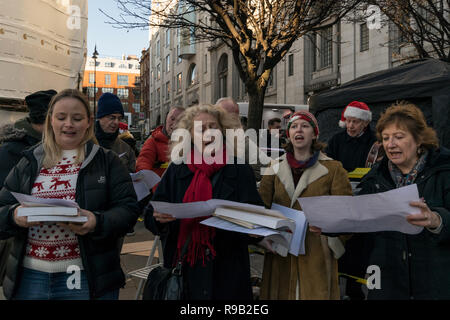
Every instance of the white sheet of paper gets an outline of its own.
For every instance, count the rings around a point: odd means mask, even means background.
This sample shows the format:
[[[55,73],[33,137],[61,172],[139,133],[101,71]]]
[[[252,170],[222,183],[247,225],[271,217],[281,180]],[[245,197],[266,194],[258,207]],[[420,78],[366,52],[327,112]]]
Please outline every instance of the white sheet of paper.
[[[78,216],[74,217],[66,216],[58,216],[52,215],[54,216],[41,215],[37,215],[39,216],[28,216],[27,219],[28,222],[69,222],[80,223],[84,223],[88,221],[88,218],[85,216]]]
[[[202,201],[185,203],[172,203],[157,201],[150,201],[155,211],[160,213],[164,213],[169,214],[178,219],[199,217],[210,216],[214,213],[215,209],[220,206],[231,206],[239,208],[253,208],[264,209],[263,206],[254,205],[245,203],[241,203],[227,200],[217,199],[211,199],[206,201]]]
[[[135,190],[137,196],[138,202],[144,198],[149,194],[151,189],[158,183],[160,182],[161,178],[154,172],[150,170],[142,170],[135,173],[130,173],[133,182],[133,186]]]
[[[417,186],[414,184],[381,193],[357,196],[331,196],[309,197],[297,198],[310,225],[321,228],[323,232],[333,233],[352,232],[398,231],[408,234],[419,234],[424,228],[415,226],[407,222],[406,215],[420,213],[420,209],[409,206],[409,203],[413,201],[420,201]]]
[[[29,195],[13,192],[10,193],[17,199],[17,201],[23,205],[28,206],[53,206],[70,207],[74,207],[79,208],[78,204],[74,201],[70,200],[59,199],[45,198],[40,198]]]
[[[200,222],[200,223],[208,226],[217,228],[229,231],[244,233],[249,234],[265,237],[276,234],[280,234],[278,232],[272,229],[264,227],[261,227],[250,229],[216,217],[211,217]]]
[[[289,249],[289,253],[296,256],[305,254],[305,240],[306,236],[307,224],[306,218],[303,212],[301,211],[290,208],[274,203],[272,205],[272,209],[280,211],[284,215],[288,218],[294,220],[296,225],[290,245]]]

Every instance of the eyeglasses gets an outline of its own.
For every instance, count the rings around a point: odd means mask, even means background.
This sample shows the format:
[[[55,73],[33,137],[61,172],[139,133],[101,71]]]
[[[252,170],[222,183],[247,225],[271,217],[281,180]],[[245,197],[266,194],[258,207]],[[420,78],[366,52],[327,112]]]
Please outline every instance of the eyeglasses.
[[[123,117],[121,116],[107,115],[109,116],[106,116],[109,121],[113,121],[118,120],[119,122],[123,120]]]

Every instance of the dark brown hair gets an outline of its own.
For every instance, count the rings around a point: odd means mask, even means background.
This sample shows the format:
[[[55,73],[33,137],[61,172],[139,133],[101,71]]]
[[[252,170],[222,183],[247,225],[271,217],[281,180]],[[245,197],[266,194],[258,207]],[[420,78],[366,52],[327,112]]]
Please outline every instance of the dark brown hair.
[[[435,130],[427,125],[425,118],[421,110],[416,105],[406,101],[402,101],[392,105],[381,114],[376,126],[376,133],[378,141],[382,142],[382,131],[388,126],[393,124],[411,133],[416,143],[429,150],[439,147],[439,142]]]

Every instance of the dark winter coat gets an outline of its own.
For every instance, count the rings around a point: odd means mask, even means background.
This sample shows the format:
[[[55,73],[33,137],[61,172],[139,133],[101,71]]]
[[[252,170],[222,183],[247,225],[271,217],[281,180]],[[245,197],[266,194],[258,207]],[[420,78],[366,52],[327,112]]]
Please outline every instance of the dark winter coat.
[[[104,148],[114,151],[118,155],[120,159],[122,164],[126,167],[129,173],[134,173],[136,170],[136,158],[135,153],[131,146],[117,136],[119,136],[119,129],[114,133],[107,133],[103,131],[98,121],[96,121],[95,126],[95,134],[98,141],[100,145]]]
[[[88,281],[91,298],[97,298],[108,292],[121,288],[125,285],[125,277],[120,264],[120,254],[117,244],[119,238],[124,236],[135,224],[139,214],[136,196],[129,174],[121,163],[116,154],[90,142],[86,145],[86,158],[82,165],[78,176],[76,188],[76,201],[80,207],[94,213],[97,219],[97,223],[94,232],[78,237],[81,257]],[[30,194],[34,182],[40,171],[44,154],[42,145],[40,144],[24,153],[25,157],[16,165],[6,179],[4,187],[0,190],[0,239],[14,238],[13,247],[8,261],[5,279],[3,285],[5,296],[10,300],[14,295],[21,277],[22,265],[28,237],[28,229],[17,226],[13,218],[14,210],[18,205],[16,200],[9,191]]]
[[[250,269],[248,249],[248,245],[251,241],[249,235],[217,229],[213,244],[216,251],[216,257],[204,266],[200,263],[194,267],[186,266],[184,272],[188,290],[187,295],[187,300],[222,300],[226,299],[233,300],[252,300],[252,292],[250,278]],[[252,169],[249,165],[228,164],[212,177],[213,193],[213,198],[229,200],[260,205],[263,203],[256,189],[256,183]],[[153,201],[162,201],[176,203],[181,203],[194,175],[185,164],[176,165],[172,163],[165,173],[153,197]],[[174,266],[179,227],[179,220],[165,224],[158,223],[152,216],[153,212],[150,206],[146,209],[145,223],[147,228],[156,235],[161,235],[164,251],[164,263],[166,267]]]
[[[376,138],[370,129],[368,127],[365,132],[359,137],[352,137],[347,134],[346,129],[338,133],[331,138],[325,151],[327,155],[333,159],[341,162],[344,168],[349,172],[353,171],[356,168],[364,168],[368,154]]]
[[[41,133],[37,132],[31,125],[29,118],[26,118],[19,120],[15,123],[6,125],[0,128],[0,171],[0,189],[6,177],[10,171],[19,161],[23,156],[22,152],[28,148],[40,142],[41,138]]]
[[[420,197],[424,198],[431,211],[437,212],[442,218],[443,228],[439,234],[434,234],[425,228],[422,232],[416,235],[409,235],[398,232],[383,232],[371,233],[373,248],[369,257],[369,264],[379,266],[381,273],[381,289],[369,290],[369,299],[450,299],[450,162],[450,150],[446,149],[431,151],[427,158],[424,170],[419,173],[415,182],[418,187]],[[360,194],[369,194],[382,192],[394,189],[395,185],[391,177],[387,166],[388,162],[385,157],[381,162],[374,167],[364,178],[359,187],[362,188]]]

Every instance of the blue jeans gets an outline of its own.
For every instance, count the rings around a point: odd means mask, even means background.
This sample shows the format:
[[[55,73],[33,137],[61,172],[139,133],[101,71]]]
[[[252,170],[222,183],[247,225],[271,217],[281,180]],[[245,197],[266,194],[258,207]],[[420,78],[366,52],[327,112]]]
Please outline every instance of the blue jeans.
[[[72,275],[64,272],[60,273],[47,273],[25,268],[23,268],[22,276],[19,280],[19,286],[13,300],[90,300],[88,283],[85,271],[81,270],[79,285],[72,289],[69,289],[68,280]],[[95,300],[118,300],[119,290],[116,289]]]

